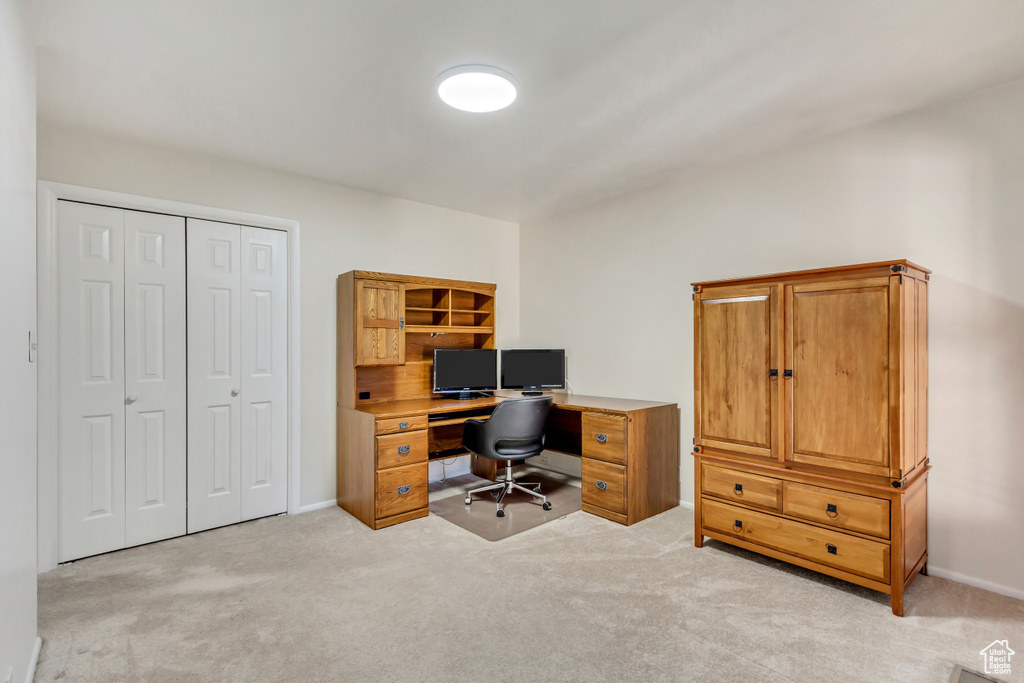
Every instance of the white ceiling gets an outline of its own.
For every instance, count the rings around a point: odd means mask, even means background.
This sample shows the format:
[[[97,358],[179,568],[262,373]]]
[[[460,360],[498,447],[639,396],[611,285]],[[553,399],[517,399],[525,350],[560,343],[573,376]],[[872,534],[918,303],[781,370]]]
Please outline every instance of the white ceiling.
[[[1024,76],[1024,3],[1019,0],[416,0],[34,0],[41,120],[191,149],[401,197],[510,220],[535,217],[644,187],[724,161],[773,149]],[[521,84],[519,98],[510,109],[490,114],[467,114],[446,107],[433,92],[436,76],[448,67],[481,62],[511,71]]]

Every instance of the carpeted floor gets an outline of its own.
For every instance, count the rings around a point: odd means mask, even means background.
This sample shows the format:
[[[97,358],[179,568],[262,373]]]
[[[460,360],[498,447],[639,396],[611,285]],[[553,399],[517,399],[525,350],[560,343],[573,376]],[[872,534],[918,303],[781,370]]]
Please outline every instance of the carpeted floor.
[[[83,560],[39,576],[39,628],[44,640],[36,681],[489,681],[523,679],[543,681],[947,681],[955,663],[980,670],[980,650],[996,639],[1007,639],[1019,652],[1024,645],[1024,603],[934,577],[919,577],[906,596],[907,617],[892,617],[887,596],[712,542],[701,549],[693,548],[690,510],[679,508],[628,528],[580,511],[496,543],[486,541],[434,515],[374,533],[336,507],[301,515],[270,518]],[[1014,680],[1024,680],[1024,659],[1015,668]]]

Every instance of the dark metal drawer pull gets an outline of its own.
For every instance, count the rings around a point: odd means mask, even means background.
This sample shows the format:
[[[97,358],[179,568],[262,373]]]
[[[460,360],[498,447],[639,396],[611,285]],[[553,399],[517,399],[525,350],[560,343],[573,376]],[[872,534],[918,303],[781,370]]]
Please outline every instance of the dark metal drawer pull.
[[[608,486],[606,482],[598,480],[596,483],[597,488],[601,490],[607,490]]]
[[[837,553],[837,547],[833,544],[830,543],[826,543],[827,552],[830,554],[836,555]]]
[[[738,483],[734,485],[734,493],[737,495],[742,496],[743,492],[743,485]]]
[[[597,441],[601,443],[605,443],[609,440],[606,434],[598,433],[596,436]]]
[[[409,493],[410,491],[410,487],[409,485],[406,485],[398,487],[397,491],[399,495],[403,495]]]
[[[735,520],[733,527],[734,529],[738,530],[742,530],[743,524],[741,520]]]
[[[410,452],[411,445],[404,445],[398,447],[397,452],[400,454],[406,454]]]
[[[398,428],[403,430],[408,428],[409,426],[409,422],[405,421],[403,421],[398,424]]]
[[[831,518],[836,518],[838,513],[837,508],[835,504],[828,503],[826,509],[826,515]]]

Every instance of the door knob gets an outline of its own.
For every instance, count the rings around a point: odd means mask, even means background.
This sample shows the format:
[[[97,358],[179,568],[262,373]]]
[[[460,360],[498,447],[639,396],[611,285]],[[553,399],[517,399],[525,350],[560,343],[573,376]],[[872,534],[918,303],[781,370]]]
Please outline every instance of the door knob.
[[[234,397],[238,396],[240,392],[241,391],[237,388],[233,388],[231,391],[231,395]]]
[[[133,394],[131,394],[126,397],[126,404],[131,404],[137,401],[137,396]]]

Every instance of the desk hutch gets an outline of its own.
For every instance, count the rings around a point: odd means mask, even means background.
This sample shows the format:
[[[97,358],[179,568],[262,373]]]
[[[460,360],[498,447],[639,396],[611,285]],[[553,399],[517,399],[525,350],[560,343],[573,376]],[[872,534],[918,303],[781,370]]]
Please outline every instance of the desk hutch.
[[[497,403],[519,394],[508,392],[474,400],[457,400],[432,393],[432,357],[435,348],[495,348],[496,286],[492,284],[351,270],[337,278],[338,317],[338,429],[337,476],[338,505],[375,530],[428,515],[427,489],[429,460],[467,454],[462,445],[462,424],[468,419],[486,419]],[[677,404],[557,394],[546,431],[548,449],[582,457],[582,510],[628,526],[679,505],[679,412]],[[497,461],[473,457],[473,472],[494,479]]]

